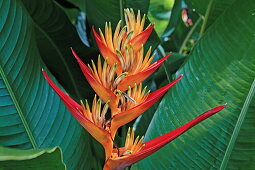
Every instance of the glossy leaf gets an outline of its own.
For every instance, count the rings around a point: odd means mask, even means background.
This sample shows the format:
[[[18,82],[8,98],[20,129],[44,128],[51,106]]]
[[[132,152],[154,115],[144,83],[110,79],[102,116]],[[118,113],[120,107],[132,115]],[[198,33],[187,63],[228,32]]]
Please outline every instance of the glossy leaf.
[[[69,20],[64,11],[55,3],[51,0],[39,1],[22,0],[22,1],[30,14],[35,24],[36,31],[35,32],[37,42],[40,54],[42,58],[46,65],[53,74],[62,85],[76,101],[87,98],[93,98],[93,92],[89,85],[83,76],[80,70],[76,61],[71,52],[70,47],[73,47],[79,55],[83,56],[84,62],[87,63],[95,56],[95,50],[84,45],[80,39],[78,34],[75,28]]]
[[[36,45],[33,22],[23,5],[20,1],[8,0],[0,1],[0,35],[1,39],[0,48],[0,145],[24,149],[37,148],[47,148],[56,146],[60,146],[63,151],[64,158],[65,163],[69,169],[75,169],[78,167],[91,167],[93,163],[92,159],[91,150],[87,147],[89,144],[89,136],[71,115],[57,96],[45,80],[41,72],[42,67],[45,67],[42,62]],[[91,161],[87,162],[88,158]]]
[[[253,95],[253,98],[249,107],[246,114],[245,119],[242,123],[242,125],[239,133],[236,140],[230,156],[229,161],[228,159],[227,169],[241,169],[244,167],[248,169],[255,169],[255,165],[254,161],[255,157],[255,136],[253,135],[255,131],[255,125],[254,127],[255,121],[255,98]]]
[[[145,169],[154,167],[158,169],[172,168],[177,169],[187,169],[191,168],[198,169],[207,169],[214,168],[219,169],[222,163],[223,158],[241,110],[252,83],[255,76],[255,60],[254,53],[255,39],[254,35],[255,25],[254,11],[255,5],[252,0],[244,1],[238,0],[226,11],[217,20],[207,31],[194,48],[181,69],[177,72],[176,76],[183,73],[185,76],[182,81],[175,86],[172,91],[166,94],[159,106],[146,133],[146,140],[149,140],[176,128],[195,115],[191,113],[197,112],[222,103],[228,103],[228,107],[219,115],[217,115],[194,128],[165,147],[150,157],[138,163],[133,168]],[[251,160],[249,155],[239,153],[243,155],[242,159]],[[250,167],[245,160],[241,168]],[[249,137],[244,140],[249,140]]]
[[[205,18],[206,22],[206,26],[204,27],[208,28],[229,6],[235,2],[235,0],[223,0],[225,1],[219,0],[202,0],[204,1],[197,0],[193,0],[191,1],[186,1],[189,7],[195,9],[196,11],[197,12],[204,16],[208,13],[208,17]]]
[[[4,169],[12,170],[17,169],[29,169],[34,170],[34,169],[38,170],[51,169],[55,169],[62,170],[66,169],[66,166],[63,161],[63,157],[61,149],[56,147],[48,149],[33,149],[25,150],[10,148],[4,147],[0,147],[0,167]]]

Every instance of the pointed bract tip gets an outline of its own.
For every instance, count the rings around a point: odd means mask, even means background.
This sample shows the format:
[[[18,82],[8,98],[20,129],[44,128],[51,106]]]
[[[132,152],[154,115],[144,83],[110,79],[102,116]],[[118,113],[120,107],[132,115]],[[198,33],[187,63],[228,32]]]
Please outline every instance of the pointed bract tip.
[[[153,23],[151,24],[147,27],[152,27],[152,30],[154,28],[155,24],[156,23]]]
[[[215,113],[220,111],[226,107],[226,104],[222,105],[215,107],[208,111],[211,112],[215,112]]]
[[[226,102],[225,104],[224,104],[220,106],[217,107],[220,107],[225,108],[227,104]]]
[[[77,54],[73,49],[72,47],[71,49],[72,53],[77,60],[79,59],[78,55]]]

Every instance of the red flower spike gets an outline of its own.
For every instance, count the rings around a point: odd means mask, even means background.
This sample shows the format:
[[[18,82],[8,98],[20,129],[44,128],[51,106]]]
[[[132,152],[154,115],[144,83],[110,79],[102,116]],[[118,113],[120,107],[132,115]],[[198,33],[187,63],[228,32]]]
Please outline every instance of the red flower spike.
[[[141,46],[145,44],[149,37],[154,27],[154,24],[151,25],[146,29],[142,32],[133,38],[129,41],[129,44],[132,44],[134,49],[134,51],[138,51],[141,47]]]
[[[98,47],[101,53],[105,60],[106,59],[108,58],[109,65],[112,67],[116,62],[117,64],[116,72],[119,76],[122,72],[121,64],[116,53],[112,52],[103,42],[101,38],[97,33],[94,28],[95,27],[92,27],[93,33]]]
[[[80,59],[73,49],[71,48],[73,54],[78,62],[81,69],[84,75],[91,86],[97,94],[104,102],[108,102],[109,100],[113,103],[115,102],[112,102],[117,100],[117,99],[116,95],[111,91],[103,86],[101,84],[92,74],[90,70]]]
[[[143,113],[148,109],[160,98],[174,85],[184,76],[182,75],[180,75],[177,79],[165,86],[149,94],[148,98],[145,101],[138,105],[134,107],[120,113],[119,113],[112,117],[111,126],[111,134],[114,139],[114,137],[118,128],[128,123],[136,118]]]
[[[104,166],[104,170],[117,170],[122,169],[131,165],[147,157],[161,148],[182,134],[188,130],[202,121],[213,115],[223,109],[227,105],[223,105],[216,107],[202,114],[188,123],[176,129],[161,136],[144,143],[144,146],[140,151],[133,154],[131,152],[131,154],[115,158],[109,158],[106,162]],[[124,148],[120,148],[121,151]]]
[[[135,83],[138,84],[145,80],[148,77],[165,61],[172,53],[169,53],[169,54],[157,61],[152,64],[151,65],[150,67],[136,74],[132,75],[128,75],[122,79],[118,85],[117,89],[121,91],[125,91],[127,90],[129,86],[133,87]]]
[[[44,70],[42,70],[44,76],[47,81],[54,90],[59,96],[67,108],[75,118],[91,135],[100,143],[104,146],[106,157],[106,159],[110,157],[112,152],[113,143],[109,132],[104,129],[100,127],[99,127],[89,120],[83,115],[78,111],[81,110],[82,110],[82,106],[77,103],[54,84],[53,81],[52,81]]]

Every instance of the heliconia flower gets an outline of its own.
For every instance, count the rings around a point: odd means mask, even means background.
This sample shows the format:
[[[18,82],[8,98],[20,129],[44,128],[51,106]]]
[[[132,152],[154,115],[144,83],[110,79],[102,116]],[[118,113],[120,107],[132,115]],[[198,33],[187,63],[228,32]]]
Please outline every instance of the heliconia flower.
[[[126,68],[127,65],[135,59],[136,53],[140,51],[141,47],[145,44],[153,29],[154,25],[150,25],[143,31],[144,24],[145,20],[145,14],[141,20],[140,12],[139,10],[136,18],[133,10],[125,9],[125,17],[126,25],[121,30],[121,21],[118,23],[113,36],[112,31],[111,24],[106,23],[105,28],[105,36],[99,28],[100,35],[98,35],[93,26],[92,28],[97,45],[101,53],[104,58],[109,60],[109,65],[112,67],[117,62],[117,67],[116,71],[118,75],[122,73]],[[134,58],[126,57],[127,54],[128,56],[131,52]],[[136,57],[140,59],[140,56]]]
[[[160,98],[174,85],[181,79],[183,75],[180,75],[177,79],[165,86],[151,93],[147,92],[148,93],[145,93],[146,89],[142,89],[142,85],[136,86],[133,88],[128,90],[127,94],[123,96],[125,97],[120,97],[121,103],[120,107],[121,111],[121,112],[113,114],[111,120],[111,134],[114,139],[114,137],[118,128],[128,123],[136,118],[143,113],[153,105]]]
[[[188,130],[202,121],[213,115],[223,109],[226,105],[223,105],[216,107],[202,114],[196,118],[184,125],[176,129],[161,136],[146,142],[142,143],[143,137],[140,140],[138,136],[135,140],[134,134],[134,130],[130,131],[130,128],[127,134],[126,140],[125,147],[113,149],[112,155],[111,156],[106,162],[104,166],[104,170],[117,170],[122,169],[131,165],[147,157],[161,148]]]
[[[80,106],[78,103],[77,103],[60,89],[61,88],[57,87],[49,77],[45,71],[43,69],[43,75],[50,85],[55,91],[59,96],[67,108],[80,124],[95,138],[98,142],[102,144],[105,150],[106,160],[110,157],[112,152],[113,142],[109,131],[110,131],[108,124],[108,122],[105,118],[105,114],[106,114],[108,108],[109,102],[106,103],[102,110],[101,109],[101,100],[97,100],[95,96],[92,106],[91,110],[87,102],[83,103],[82,101]]]
[[[133,74],[130,75],[129,72],[125,72],[121,74],[115,79],[115,73],[117,65],[115,63],[112,67],[108,65],[108,60],[106,60],[107,62],[104,62],[103,67],[100,58],[98,60],[97,69],[94,63],[93,61],[92,63],[92,67],[89,68],[89,67],[84,64],[72,48],[71,49],[73,54],[77,60],[82,71],[87,80],[95,91],[100,97],[103,101],[107,102],[108,100],[112,101],[111,105],[113,105],[116,100],[116,96],[114,93],[115,90],[126,91],[130,85],[132,87],[136,84],[134,83],[139,84],[155,71],[170,55],[171,53],[157,61],[152,64],[151,65],[148,52],[144,60],[145,62],[143,63],[139,62],[130,64],[131,66],[131,73],[133,73],[132,70],[138,71],[137,73]],[[139,69],[137,69],[137,65],[140,65]]]

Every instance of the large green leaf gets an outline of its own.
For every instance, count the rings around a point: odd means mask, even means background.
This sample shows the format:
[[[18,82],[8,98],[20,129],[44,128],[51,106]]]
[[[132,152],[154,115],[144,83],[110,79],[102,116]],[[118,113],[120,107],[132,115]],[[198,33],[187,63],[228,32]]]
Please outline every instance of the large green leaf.
[[[92,98],[94,94],[92,89],[87,82],[80,69],[77,62],[71,52],[70,47],[72,47],[81,57],[86,64],[93,58],[95,50],[84,45],[80,39],[77,32],[75,28],[70,21],[63,10],[51,0],[38,1],[22,0],[22,1],[33,19],[35,25],[36,31],[36,38],[40,54],[43,60],[52,73],[63,86],[69,93],[73,97],[78,101],[85,98]]]
[[[239,127],[240,132],[236,134],[238,135],[236,140],[232,142],[236,143],[235,144],[234,147],[230,148],[229,152],[231,153],[231,156],[227,156],[229,157],[229,163],[227,164],[227,168],[230,169],[241,169],[245,167],[247,169],[255,169],[255,162],[254,164],[255,156],[255,135],[251,135],[255,133],[255,105],[255,95],[253,94],[253,97],[251,103],[247,109],[248,109],[246,115],[245,120],[240,123],[242,123],[241,128]],[[254,80],[253,87],[253,92],[254,94],[255,88],[255,82]]]
[[[47,148],[60,145],[64,155],[64,160],[70,170],[79,167],[90,167],[93,161],[92,160],[86,133],[85,135],[83,129],[71,115],[62,103],[59,98],[50,87],[43,77],[41,71],[42,67],[45,67],[42,62],[36,44],[32,20],[19,0],[0,0],[0,14],[1,18],[0,23],[0,145],[24,149],[35,148]]]
[[[124,21],[124,9],[127,8],[133,8],[136,13],[138,9],[139,10],[140,10],[142,14],[147,14],[149,6],[149,0],[135,0],[137,1],[129,0],[122,0],[118,1],[114,0],[107,1],[103,0],[97,0],[89,1],[91,0],[86,0],[86,12],[88,19],[88,21],[90,26],[95,26],[96,29],[100,28],[103,30],[106,21],[107,22],[111,22],[113,28],[116,28],[115,27],[119,21],[120,20]],[[148,40],[146,44],[146,46],[152,46],[154,50],[156,47],[160,42],[160,41],[155,31],[153,31]],[[147,18],[145,25],[146,26],[150,23],[148,19]]]
[[[186,2],[188,3],[189,7],[194,9],[199,13],[205,17],[204,20],[204,27],[201,29],[206,29],[207,28],[223,13],[235,0],[223,0],[225,1],[219,0],[202,0],[204,1],[196,0],[187,0]],[[205,30],[201,30],[203,31]]]
[[[61,148],[54,147],[56,148],[44,149],[37,149],[23,150],[4,147],[0,147],[0,165],[1,169],[6,170],[28,169],[34,170],[34,169],[38,170],[42,170],[49,169],[47,170],[54,169],[62,170],[66,169],[65,165],[63,162],[62,153],[60,149]]]
[[[146,133],[146,140],[152,139],[176,128],[191,120],[198,115],[211,108],[217,105],[228,103],[228,106],[221,112],[192,129],[148,158],[135,165],[134,168],[147,169],[167,169],[171,168],[176,169],[218,169],[222,166],[225,159],[226,150],[231,142],[234,142],[231,137],[237,124],[238,117],[243,117],[243,112],[240,114],[252,83],[255,76],[255,38],[254,34],[255,26],[255,20],[254,13],[255,5],[252,0],[246,1],[239,0],[234,3],[208,30],[196,45],[182,68],[175,75],[184,74],[184,78],[171,89],[163,99],[159,106]],[[247,169],[251,159],[253,158],[245,157],[254,154],[254,149],[250,149],[250,154],[241,154],[240,162],[243,169]],[[247,147],[244,143],[249,142],[254,146],[254,138],[244,137],[242,147]],[[252,130],[252,125],[248,123],[248,127]],[[247,119],[249,116],[244,121],[252,121]],[[234,150],[231,154],[235,155]]]

